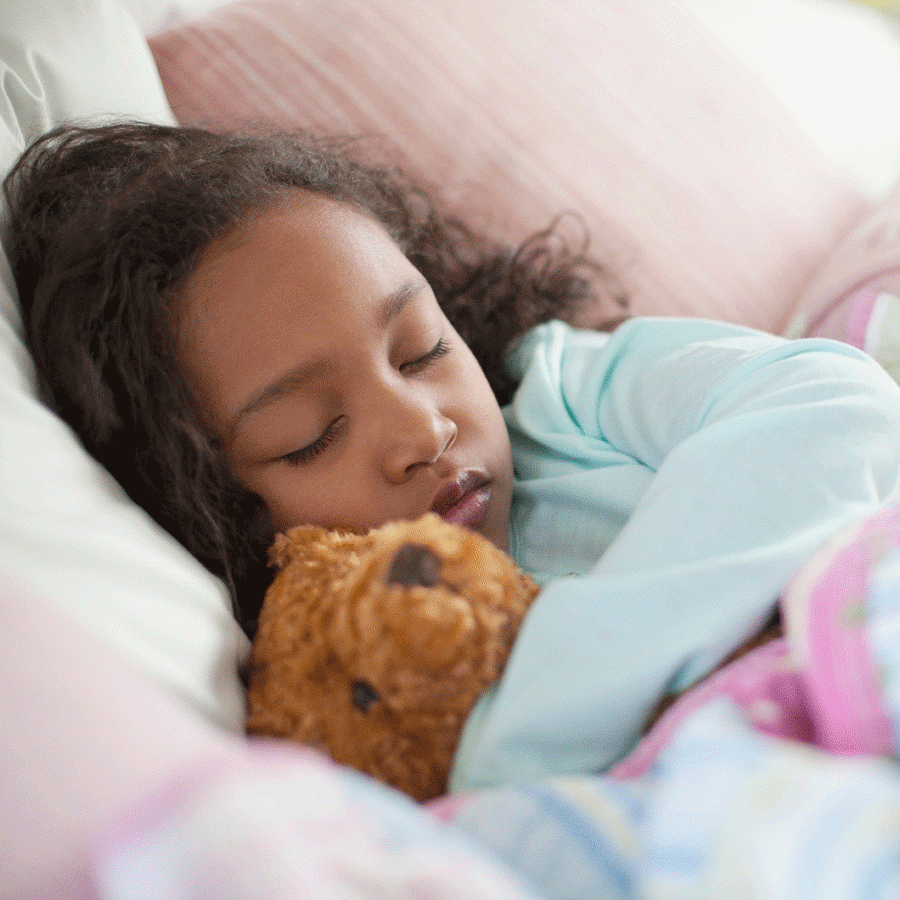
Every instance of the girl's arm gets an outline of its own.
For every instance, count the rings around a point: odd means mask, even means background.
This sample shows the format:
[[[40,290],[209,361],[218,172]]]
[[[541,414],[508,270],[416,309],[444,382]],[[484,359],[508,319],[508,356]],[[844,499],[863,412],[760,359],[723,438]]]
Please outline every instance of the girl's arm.
[[[508,412],[518,480],[512,535],[515,555],[540,569],[555,550],[576,575],[549,581],[528,616],[502,680],[477,706],[467,724],[450,783],[457,789],[567,773],[605,770],[633,747],[660,697],[699,680],[765,621],[796,567],[836,529],[876,507],[900,485],[900,391],[879,366],[849,346],[825,341],[789,341],[731,326],[695,320],[648,319],[628,322],[609,339],[551,324],[536,331],[517,357],[523,384]]]

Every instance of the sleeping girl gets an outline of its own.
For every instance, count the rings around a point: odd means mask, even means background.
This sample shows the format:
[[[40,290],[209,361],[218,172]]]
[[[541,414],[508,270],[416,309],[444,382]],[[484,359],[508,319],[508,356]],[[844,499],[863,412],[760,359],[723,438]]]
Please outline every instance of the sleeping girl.
[[[8,246],[44,396],[129,494],[226,583],[249,631],[264,588],[266,550],[276,532],[302,522],[360,529],[433,511],[488,536],[542,585],[502,679],[479,701],[467,724],[454,766],[453,788],[471,788],[565,773],[605,771],[633,748],[660,702],[694,684],[769,624],[789,577],[806,557],[838,529],[878,508],[900,485],[900,389],[873,360],[848,345],[822,340],[789,341],[733,325],[703,320],[623,317],[601,332],[568,326],[610,276],[549,229],[515,250],[487,240],[448,215],[398,172],[355,161],[342,146],[293,137],[219,135],[200,130],[122,123],[54,131],[27,150],[4,184],[11,211]]]

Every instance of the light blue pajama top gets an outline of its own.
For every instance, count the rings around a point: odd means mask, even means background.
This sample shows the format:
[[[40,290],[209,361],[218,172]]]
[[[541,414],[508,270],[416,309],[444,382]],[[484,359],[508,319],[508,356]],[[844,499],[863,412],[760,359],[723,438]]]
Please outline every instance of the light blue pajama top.
[[[451,789],[457,791],[555,775],[604,771],[633,748],[659,698],[699,680],[764,623],[797,566],[841,526],[868,513],[900,487],[900,389],[873,360],[850,346],[826,340],[789,341],[744,328],[698,319],[645,318],[628,321],[610,336],[550,322],[530,332],[511,357],[512,372],[522,381],[505,415],[512,440],[515,480],[511,518],[511,554],[544,587],[525,621],[502,679],[480,700],[468,719],[451,774]]]

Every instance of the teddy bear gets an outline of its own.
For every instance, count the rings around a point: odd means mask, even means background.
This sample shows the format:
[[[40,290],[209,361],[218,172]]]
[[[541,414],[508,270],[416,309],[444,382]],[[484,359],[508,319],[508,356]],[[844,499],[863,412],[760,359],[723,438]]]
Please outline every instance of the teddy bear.
[[[508,556],[482,536],[429,513],[414,522],[393,522],[363,534],[301,525],[277,536],[269,556],[278,571],[264,599],[248,665],[248,733],[290,739],[322,750],[338,762],[357,769],[424,802],[445,792],[453,754],[468,714],[480,696],[499,678],[526,613],[539,588]]]

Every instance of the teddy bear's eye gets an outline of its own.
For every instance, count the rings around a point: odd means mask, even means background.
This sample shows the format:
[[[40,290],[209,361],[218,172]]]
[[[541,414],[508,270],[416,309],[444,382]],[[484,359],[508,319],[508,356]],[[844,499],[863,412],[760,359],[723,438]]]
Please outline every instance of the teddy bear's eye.
[[[366,681],[357,680],[352,684],[352,696],[354,705],[363,713],[368,713],[372,707],[381,699],[380,695],[376,689]]]

